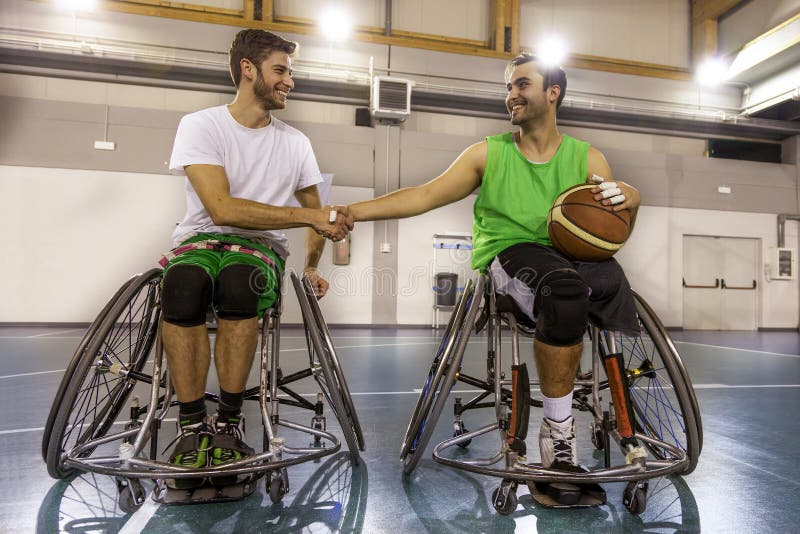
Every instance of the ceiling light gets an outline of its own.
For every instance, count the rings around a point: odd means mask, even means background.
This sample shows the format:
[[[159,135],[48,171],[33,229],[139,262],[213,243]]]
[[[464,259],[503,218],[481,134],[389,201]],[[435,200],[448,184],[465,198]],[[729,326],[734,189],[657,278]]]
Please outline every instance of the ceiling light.
[[[556,66],[561,64],[567,55],[567,49],[566,42],[561,38],[557,36],[548,36],[540,41],[536,49],[536,56],[538,61],[547,66]]]
[[[703,86],[712,86],[720,84],[727,80],[728,64],[722,58],[716,57],[707,58],[697,69],[696,74],[696,79],[699,84]]]
[[[352,30],[352,22],[350,16],[345,12],[340,9],[333,7],[329,7],[322,12],[318,20],[321,31],[324,36],[333,41],[342,41],[349,37]]]

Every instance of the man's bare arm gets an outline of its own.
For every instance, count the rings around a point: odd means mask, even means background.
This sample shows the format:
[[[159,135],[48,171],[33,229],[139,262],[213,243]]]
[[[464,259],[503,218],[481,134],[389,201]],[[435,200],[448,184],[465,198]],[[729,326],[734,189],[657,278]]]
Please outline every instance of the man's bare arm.
[[[320,232],[326,232],[334,238],[340,239],[346,235],[341,225],[330,223],[328,211],[322,209],[273,206],[250,200],[231,196],[228,180],[223,167],[214,165],[190,165],[185,167],[186,175],[216,226],[230,226],[244,229],[263,230],[282,229],[300,227],[311,227]]]
[[[311,228],[308,228],[306,238],[306,257],[305,268],[316,268],[324,248],[325,239]],[[315,185],[310,187],[299,190],[295,192],[295,197],[303,208],[313,208],[318,209],[322,207],[318,192],[317,186]]]
[[[485,166],[487,150],[487,141],[482,141],[467,148],[451,165],[444,173],[424,185],[401,189],[369,201],[360,202],[350,206],[350,216],[356,221],[365,221],[404,218],[418,215],[465,198],[480,186]]]

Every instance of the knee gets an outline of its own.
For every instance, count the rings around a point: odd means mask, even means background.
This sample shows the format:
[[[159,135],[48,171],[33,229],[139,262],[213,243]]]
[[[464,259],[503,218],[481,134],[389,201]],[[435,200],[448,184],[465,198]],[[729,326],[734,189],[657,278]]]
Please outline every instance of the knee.
[[[588,305],[589,289],[586,283],[574,270],[566,269],[554,271],[545,276],[537,289],[536,300],[537,309],[536,338],[547,344],[555,346],[571,346],[580,343],[586,328],[588,317]]]
[[[169,268],[164,277],[161,299],[164,321],[179,326],[190,327],[205,324],[207,311],[211,298],[211,279],[204,269],[195,265],[179,264]]]
[[[258,267],[242,264],[234,264],[225,267],[219,272],[215,289],[215,300],[218,318],[230,320],[239,320],[258,316],[258,306],[261,293],[264,287],[264,274]]]

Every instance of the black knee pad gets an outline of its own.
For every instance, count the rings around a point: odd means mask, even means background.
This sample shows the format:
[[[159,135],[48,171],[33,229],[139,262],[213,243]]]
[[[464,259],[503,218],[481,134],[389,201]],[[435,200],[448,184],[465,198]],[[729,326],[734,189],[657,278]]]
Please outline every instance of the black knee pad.
[[[165,322],[185,327],[198,326],[205,323],[208,307],[211,301],[211,291],[212,285],[210,277],[204,269],[195,265],[179,264],[169,268],[164,277],[163,286],[161,294],[162,309]]]
[[[587,283],[572,269],[559,269],[548,274],[543,278],[539,285],[535,296],[537,317],[535,337],[545,344],[556,346],[572,346],[580,343],[586,330],[588,315],[589,289]]]
[[[263,272],[255,266],[243,264],[234,264],[223,268],[219,273],[217,278],[214,295],[218,318],[230,320],[238,320],[251,318],[257,316],[259,299],[265,283]]]

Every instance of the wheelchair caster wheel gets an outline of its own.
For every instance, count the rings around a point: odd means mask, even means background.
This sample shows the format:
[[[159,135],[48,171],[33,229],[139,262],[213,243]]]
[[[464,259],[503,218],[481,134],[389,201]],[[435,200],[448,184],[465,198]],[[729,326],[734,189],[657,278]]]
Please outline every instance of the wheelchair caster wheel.
[[[145,498],[145,491],[141,484],[138,480],[129,480],[125,482],[118,482],[119,487],[118,503],[120,510],[126,513],[134,513],[143,505]]]
[[[465,434],[469,432],[462,421],[455,421],[453,425],[454,427],[453,437],[457,437],[461,435]],[[470,439],[465,441],[458,443],[458,446],[463,449],[467,449],[470,444],[472,440]]]
[[[511,515],[516,509],[518,501],[515,489],[512,484],[505,482],[492,492],[492,504],[497,512],[502,515]]]
[[[594,446],[596,450],[603,450],[605,447],[605,441],[604,439],[602,425],[593,420],[590,430],[591,441]]]
[[[267,489],[271,502],[275,504],[281,501],[284,495],[286,495],[289,491],[288,474],[285,468],[282,468],[278,473],[272,472],[268,474],[266,482]]]
[[[631,513],[637,515],[645,511],[647,500],[647,493],[648,485],[647,481],[640,481],[638,482],[629,482],[626,486],[623,495],[623,503],[626,509]]]

